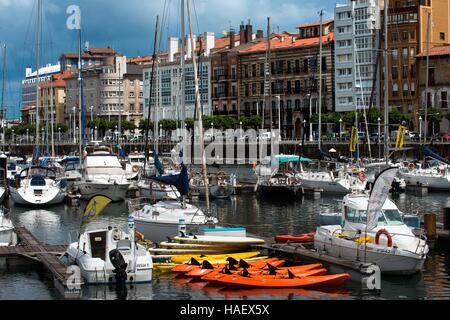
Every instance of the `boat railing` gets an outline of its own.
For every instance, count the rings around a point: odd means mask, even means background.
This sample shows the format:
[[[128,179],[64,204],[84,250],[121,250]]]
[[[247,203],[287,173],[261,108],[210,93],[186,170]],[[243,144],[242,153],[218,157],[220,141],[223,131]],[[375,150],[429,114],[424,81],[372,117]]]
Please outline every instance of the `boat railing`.
[[[155,203],[154,199],[142,197],[143,198],[139,198],[127,200],[127,205],[129,212],[134,212],[139,211],[145,207],[147,205],[151,205]]]
[[[425,244],[422,246],[420,241],[417,242],[417,246],[414,252],[405,249],[401,249],[403,250],[414,254],[420,255],[424,255],[425,251],[426,244],[428,240],[423,230],[422,230],[419,236],[397,233],[390,233],[391,237],[394,238],[395,236],[399,236],[412,238],[416,239],[423,240]],[[357,230],[353,230],[341,228],[333,231],[332,236],[332,237],[336,237],[336,233],[350,232],[357,233],[357,237],[348,240],[353,240],[364,239],[369,234],[365,233],[360,233],[359,234]],[[333,246],[333,242],[330,242],[330,245]],[[423,247],[422,248],[420,252],[420,247]],[[339,247],[341,247],[340,244]]]

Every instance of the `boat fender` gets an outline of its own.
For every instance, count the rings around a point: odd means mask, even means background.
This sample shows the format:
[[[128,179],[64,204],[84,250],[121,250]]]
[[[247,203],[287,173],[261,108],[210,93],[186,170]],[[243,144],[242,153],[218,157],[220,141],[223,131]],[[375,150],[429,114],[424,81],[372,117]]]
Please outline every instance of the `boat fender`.
[[[137,173],[139,170],[140,169],[138,165],[134,165],[132,168],[133,173]]]
[[[388,239],[388,247],[393,247],[393,240],[391,234],[385,229],[381,229],[383,230],[379,230],[376,235],[376,245],[379,245],[380,243],[380,239],[381,235],[385,235]]]

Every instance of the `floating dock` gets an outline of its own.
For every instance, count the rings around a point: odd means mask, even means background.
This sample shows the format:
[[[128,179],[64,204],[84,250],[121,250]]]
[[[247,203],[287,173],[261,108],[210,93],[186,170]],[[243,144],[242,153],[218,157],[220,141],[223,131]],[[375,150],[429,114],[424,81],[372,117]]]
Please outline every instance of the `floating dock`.
[[[75,281],[74,274],[69,272],[68,268],[60,258],[65,252],[67,248],[67,245],[47,245],[43,244],[38,240],[25,228],[16,228],[15,232],[19,241],[17,246],[0,247],[0,257],[5,258],[24,258],[31,259],[40,263],[53,275],[55,286],[59,293],[66,299],[76,299],[80,298],[81,292],[81,287],[84,283],[81,278]]]

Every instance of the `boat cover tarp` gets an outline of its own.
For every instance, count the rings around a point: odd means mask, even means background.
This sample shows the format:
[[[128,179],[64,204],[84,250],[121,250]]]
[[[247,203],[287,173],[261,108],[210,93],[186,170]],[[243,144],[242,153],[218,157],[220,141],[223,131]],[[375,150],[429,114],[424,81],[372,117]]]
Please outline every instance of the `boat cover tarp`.
[[[159,182],[176,187],[182,196],[186,196],[188,195],[190,191],[189,182],[189,177],[187,168],[183,162],[181,165],[182,169],[179,175],[158,176],[160,177],[156,176],[147,177],[147,179],[154,181]]]
[[[154,158],[155,167],[160,175],[162,176],[165,173],[164,168],[160,160],[159,154],[157,153],[155,153]]]
[[[434,159],[442,162],[448,165],[450,165],[450,161],[442,157],[435,152],[429,147],[427,146],[423,146],[422,150],[425,157],[430,157]]]
[[[286,163],[293,162],[306,162],[311,163],[312,161],[311,159],[304,157],[295,156],[287,155],[279,155],[275,157],[277,162],[281,165]]]

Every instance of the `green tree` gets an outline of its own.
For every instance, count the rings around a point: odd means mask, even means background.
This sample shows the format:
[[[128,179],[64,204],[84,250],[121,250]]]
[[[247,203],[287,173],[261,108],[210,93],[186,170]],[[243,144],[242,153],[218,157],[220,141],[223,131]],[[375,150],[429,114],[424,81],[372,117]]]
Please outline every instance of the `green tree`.
[[[400,124],[402,120],[403,115],[402,114],[399,110],[395,109],[389,113],[389,123],[392,124]]]

